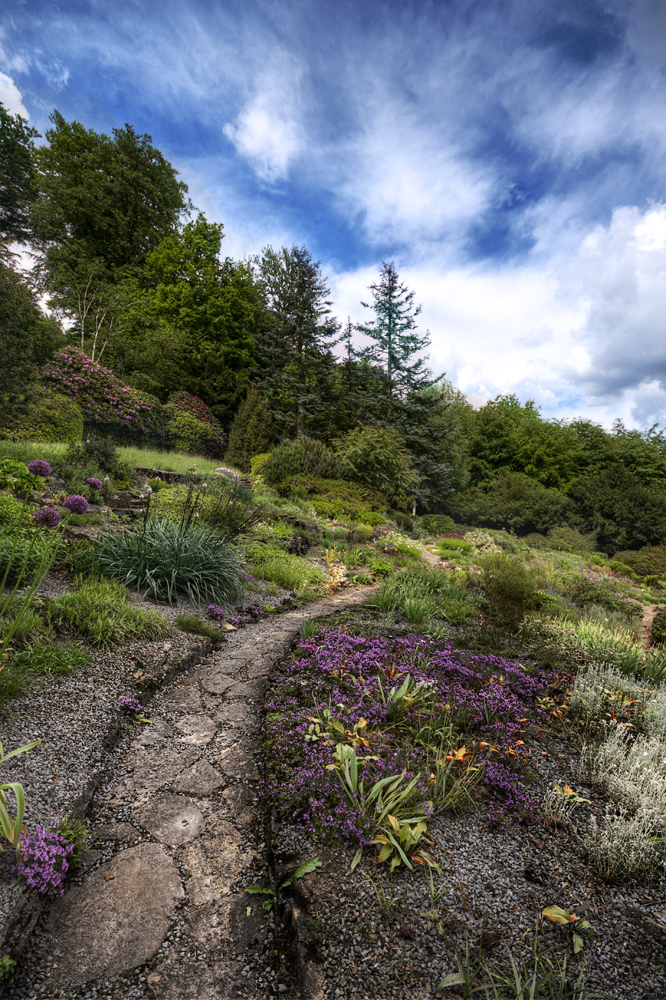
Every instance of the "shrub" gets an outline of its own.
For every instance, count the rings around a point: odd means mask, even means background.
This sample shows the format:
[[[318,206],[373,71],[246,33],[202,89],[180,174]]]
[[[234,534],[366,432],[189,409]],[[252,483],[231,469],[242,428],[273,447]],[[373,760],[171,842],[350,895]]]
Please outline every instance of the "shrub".
[[[115,536],[107,535],[100,543],[96,552],[96,560],[103,572],[144,593],[152,593],[155,598],[174,603],[178,593],[184,593],[195,605],[215,601],[231,603],[242,595],[241,563],[237,554],[217,533],[205,526],[187,529],[163,519],[145,523],[142,529]]]
[[[660,546],[666,544],[666,493],[646,486],[624,466],[616,463],[596,475],[581,478],[575,481],[569,494],[576,503],[578,515],[585,531],[596,533],[598,549],[609,554],[614,554],[621,550],[637,548],[646,544]],[[622,553],[621,560],[631,565]]]
[[[3,435],[19,441],[67,442],[82,440],[84,423],[82,410],[76,402],[68,396],[48,387],[34,386],[30,392],[30,400],[27,412],[19,416],[4,428]]]
[[[76,589],[57,598],[49,605],[47,615],[49,623],[59,629],[80,635],[93,645],[104,648],[132,639],[157,639],[170,633],[170,626],[159,611],[143,612],[129,604],[126,588],[112,579],[91,580],[79,577],[76,582]]]
[[[267,461],[263,465],[261,473],[268,484],[276,485],[301,475],[326,479],[336,477],[336,462],[332,451],[322,442],[314,438],[302,437],[292,441],[284,441],[272,450]]]
[[[23,462],[8,458],[0,458],[0,489],[9,489],[16,492],[25,492],[38,487],[42,485],[39,479],[33,475],[28,470],[27,465]]]
[[[468,531],[464,536],[464,541],[472,545],[474,551],[478,553],[483,553],[487,554],[500,552],[500,548],[495,543],[492,536],[487,532],[480,530]]]
[[[10,494],[6,493],[0,493],[0,528],[7,525],[16,525],[23,509],[23,505]]]
[[[522,473],[502,472],[486,493],[476,486],[446,498],[447,509],[458,522],[512,531],[519,535],[535,532],[544,533],[555,527],[565,524],[571,513],[571,503],[564,494],[555,489],[548,489]]]
[[[439,534],[447,532],[453,532],[457,529],[452,518],[446,515],[438,514],[427,514],[420,518],[420,522],[424,530],[433,534]]]
[[[448,557],[453,552],[460,552],[466,554],[475,550],[471,542],[462,539],[450,538],[439,538],[437,544],[437,552],[444,558]]]
[[[517,610],[524,608],[532,608],[539,605],[537,581],[535,574],[525,566],[521,559],[501,553],[484,555],[480,563],[482,571],[481,582],[485,593],[500,607],[512,606]]]
[[[142,398],[142,394],[124,384],[107,368],[92,361],[80,348],[70,345],[59,352],[42,370],[42,377],[47,387],[75,401],[81,410],[85,423],[94,427],[107,426],[123,434],[134,432],[140,435],[150,435],[157,425],[156,407]]]
[[[382,497],[374,490],[362,487],[356,487],[343,480],[321,478],[299,474],[282,485],[281,492],[291,491],[292,488],[301,489],[316,512],[322,516],[337,520],[346,517],[364,520],[364,515],[370,510],[383,507]],[[383,516],[380,523],[385,523]]]
[[[252,457],[268,451],[273,441],[273,421],[264,404],[258,389],[252,385],[236,414],[229,433],[229,445],[225,456],[225,460],[245,472],[250,472]]]
[[[655,576],[666,578],[666,545],[653,546],[647,545],[636,551],[620,551],[615,554],[615,559],[628,567],[639,576]]]
[[[263,453],[252,456],[251,460],[251,473],[252,477],[263,476],[263,470],[270,456],[270,453]]]
[[[387,501],[391,502],[398,508],[404,508],[410,501],[420,478],[410,465],[410,454],[396,430],[372,426],[356,428],[334,444],[342,475],[346,478],[377,490]]]
[[[657,609],[652,626],[652,644],[655,646],[662,646],[666,645],[666,608],[662,607]]]
[[[548,536],[549,546],[557,550],[562,551],[585,553],[590,553],[596,551],[596,539],[594,534],[585,535],[574,528],[564,526],[551,529]]]
[[[173,447],[191,454],[203,455],[214,458],[222,458],[225,450],[225,438],[222,426],[207,405],[197,397],[185,392],[170,394],[165,410],[168,417],[168,431]]]

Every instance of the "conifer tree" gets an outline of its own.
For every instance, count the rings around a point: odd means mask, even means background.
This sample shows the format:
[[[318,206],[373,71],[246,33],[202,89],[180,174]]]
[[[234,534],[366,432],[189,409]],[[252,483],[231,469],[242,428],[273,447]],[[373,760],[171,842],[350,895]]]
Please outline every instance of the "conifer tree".
[[[273,422],[256,386],[250,386],[245,399],[241,404],[234,419],[229,435],[229,444],[225,459],[230,465],[247,472],[251,469],[251,457],[269,451],[273,442]]]
[[[417,333],[416,319],[422,308],[414,304],[414,294],[401,280],[393,262],[383,262],[379,282],[369,286],[373,296],[373,304],[362,302],[363,307],[374,309],[375,318],[366,324],[357,324],[357,330],[372,340],[373,344],[360,352],[360,357],[374,364],[379,363],[386,373],[384,411],[387,419],[391,419],[398,401],[405,398],[408,393],[427,388],[436,382],[426,365],[426,358],[415,356],[430,345],[429,334],[421,335]]]

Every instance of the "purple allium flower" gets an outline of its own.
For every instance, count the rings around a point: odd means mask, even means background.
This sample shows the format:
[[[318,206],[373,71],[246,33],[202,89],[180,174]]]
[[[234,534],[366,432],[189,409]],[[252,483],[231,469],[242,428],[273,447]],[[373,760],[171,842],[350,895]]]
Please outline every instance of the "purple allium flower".
[[[121,695],[118,700],[118,708],[128,714],[138,714],[143,711],[142,706],[137,697],[131,692],[126,695]]]
[[[93,490],[98,491],[102,489],[103,485],[102,481],[95,477],[88,477],[85,481],[88,486]]]
[[[75,849],[73,844],[68,845],[64,837],[56,831],[54,822],[49,830],[45,826],[37,827],[34,832],[22,834],[20,838],[20,860],[10,869],[15,873],[23,876],[28,886],[43,894],[58,896],[63,895],[65,878],[69,867],[68,856]]]
[[[85,514],[88,510],[89,505],[87,500],[83,496],[74,494],[67,497],[63,502],[64,507],[74,514]]]
[[[45,477],[49,476],[51,473],[51,467],[47,460],[33,459],[27,465],[28,471],[33,474]]]
[[[52,507],[44,507],[37,510],[33,513],[33,520],[37,525],[52,528],[57,526],[63,518],[59,511]]]

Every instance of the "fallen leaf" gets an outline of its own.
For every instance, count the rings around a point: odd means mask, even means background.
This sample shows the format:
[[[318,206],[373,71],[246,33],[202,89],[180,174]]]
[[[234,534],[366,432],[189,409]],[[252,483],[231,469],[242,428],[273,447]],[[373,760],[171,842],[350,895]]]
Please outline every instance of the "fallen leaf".
[[[398,932],[401,937],[408,939],[413,940],[415,936],[415,932],[412,928],[406,925],[398,927]]]
[[[479,944],[480,948],[489,948],[499,943],[501,939],[501,935],[497,932],[490,930],[484,930],[481,936]]]

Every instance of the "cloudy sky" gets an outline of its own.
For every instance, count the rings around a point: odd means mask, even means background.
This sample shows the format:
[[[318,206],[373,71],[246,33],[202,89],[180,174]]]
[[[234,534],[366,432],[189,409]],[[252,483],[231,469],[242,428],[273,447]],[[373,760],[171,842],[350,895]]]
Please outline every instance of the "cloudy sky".
[[[198,208],[226,227],[225,253],[239,258],[269,245],[306,244],[322,262],[340,319],[364,320],[363,299],[383,260],[392,260],[423,306],[421,330],[430,329],[430,362],[476,401],[510,392],[538,402],[547,416],[585,415],[608,426],[617,415],[638,428],[666,418],[666,0],[211,0],[12,0],[0,14],[0,100],[44,133],[53,108],[101,132],[129,123],[152,138],[180,171]]]

